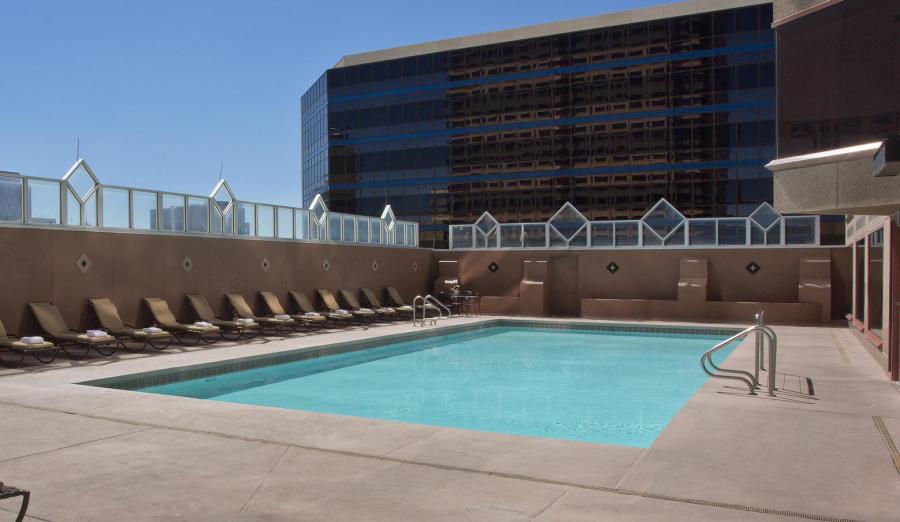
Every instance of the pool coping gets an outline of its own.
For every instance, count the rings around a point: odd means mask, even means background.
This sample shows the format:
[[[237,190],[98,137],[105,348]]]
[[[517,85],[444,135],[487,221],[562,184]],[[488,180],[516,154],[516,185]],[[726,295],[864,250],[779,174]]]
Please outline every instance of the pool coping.
[[[672,334],[692,336],[701,335],[728,338],[742,329],[714,326],[646,324],[499,318],[489,318],[478,322],[459,325],[447,325],[440,328],[375,336],[353,341],[340,341],[269,353],[227,359],[218,361],[133,373],[78,382],[74,384],[129,391],[139,391],[146,388],[223,375],[334,355],[349,353],[393,344],[498,327],[528,327],[552,330],[597,331],[651,336]]]

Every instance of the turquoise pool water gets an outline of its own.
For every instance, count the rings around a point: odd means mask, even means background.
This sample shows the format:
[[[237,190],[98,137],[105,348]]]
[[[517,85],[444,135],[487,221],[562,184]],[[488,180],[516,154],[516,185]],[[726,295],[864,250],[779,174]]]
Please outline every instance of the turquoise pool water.
[[[511,327],[497,327],[389,345],[371,349],[140,389],[145,392],[485,431],[641,447],[648,447],[707,378],[698,365],[700,354],[725,337],[690,335],[658,335]],[[719,363],[732,348],[728,348],[716,359]]]

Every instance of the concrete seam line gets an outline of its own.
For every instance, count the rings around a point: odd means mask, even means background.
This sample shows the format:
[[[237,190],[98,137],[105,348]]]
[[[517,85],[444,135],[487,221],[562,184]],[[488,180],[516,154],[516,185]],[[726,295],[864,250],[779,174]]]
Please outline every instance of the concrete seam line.
[[[881,435],[887,447],[896,471],[900,474],[900,453],[890,433],[884,423],[882,418],[878,416],[873,416],[873,420],[877,429]]]
[[[8,458],[0,460],[0,464],[37,456],[81,446],[88,445],[93,443],[107,441],[113,439],[147,431],[158,428],[151,426],[144,426],[143,429],[140,429],[123,433],[76,443],[33,453]]]
[[[44,407],[23,405],[0,400],[0,404],[22,408],[83,416],[83,417],[151,428],[218,437],[318,452],[402,464],[517,480],[630,496],[742,511],[826,522],[863,522],[853,519],[806,513],[796,511],[768,508],[685,497],[658,494],[615,487],[593,485],[542,478],[512,473],[477,469],[457,466],[416,461],[406,459],[304,445],[295,443],[262,439],[204,430],[168,426],[136,421],[118,419],[102,416]]]
[[[36,520],[44,522],[53,522],[52,520],[39,517],[34,515],[26,514],[25,516],[25,520]],[[9,513],[17,514],[19,509],[11,509],[4,507],[0,507],[0,511],[11,512]]]
[[[829,332],[838,351],[844,363],[849,364],[851,362],[849,358],[841,341],[837,337],[837,336],[834,332],[834,330],[830,330]]]

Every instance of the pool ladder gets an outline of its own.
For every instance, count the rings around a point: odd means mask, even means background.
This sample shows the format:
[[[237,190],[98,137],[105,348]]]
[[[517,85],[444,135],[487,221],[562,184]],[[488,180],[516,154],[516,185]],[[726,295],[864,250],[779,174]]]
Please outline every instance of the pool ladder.
[[[424,296],[418,295],[413,299],[413,315],[412,322],[413,326],[417,326],[417,322],[423,327],[427,324],[433,325],[437,324],[438,320],[445,318],[444,314],[446,313],[446,319],[452,318],[451,310],[443,303],[430,294]],[[428,318],[427,313],[428,305],[432,305],[433,308],[438,310],[438,316],[430,318]],[[418,309],[418,302],[421,302],[422,317],[417,319],[416,313]]]
[[[775,396],[777,345],[777,336],[773,330],[764,323],[765,315],[763,310],[756,314],[756,324],[719,343],[702,355],[700,361],[701,367],[710,377],[740,381],[747,385],[751,395],[756,395],[756,390],[760,388],[759,375],[760,368],[765,370],[764,363],[765,341],[768,340],[769,355],[768,382],[768,395]],[[751,334],[755,332],[755,358],[753,374],[747,371],[721,368],[714,363],[712,359],[713,354],[735,341],[743,339]]]

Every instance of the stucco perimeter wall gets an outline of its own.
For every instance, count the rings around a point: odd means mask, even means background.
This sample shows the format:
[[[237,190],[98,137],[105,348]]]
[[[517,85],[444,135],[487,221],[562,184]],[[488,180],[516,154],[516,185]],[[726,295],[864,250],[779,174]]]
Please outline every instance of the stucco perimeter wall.
[[[26,306],[29,301],[52,301],[60,308],[71,327],[93,327],[93,319],[85,300],[91,297],[110,297],[118,307],[124,321],[144,325],[149,319],[141,301],[143,297],[164,297],[181,320],[194,320],[184,295],[190,293],[204,294],[218,314],[224,312],[224,294],[232,292],[242,293],[250,304],[261,312],[256,292],[263,290],[274,291],[286,306],[288,290],[303,290],[315,302],[314,289],[322,287],[331,289],[369,287],[381,295],[384,285],[394,285],[407,300],[428,290],[433,279],[431,250],[255,240],[42,229],[0,228],[0,318],[9,330],[22,335],[38,331]],[[91,265],[84,274],[76,263],[82,255],[87,256]],[[189,270],[182,265],[186,258],[190,259]],[[263,268],[263,259],[268,260],[268,270]],[[327,258],[330,269],[322,267]],[[377,270],[373,270],[373,261],[377,261]]]
[[[748,314],[747,321],[758,308],[754,303],[770,303],[775,305],[767,308],[773,322],[788,323],[817,322],[823,309],[832,319],[840,319],[850,308],[850,252],[846,247],[833,248],[794,248],[673,250],[523,251],[481,251],[435,252],[435,260],[458,259],[460,281],[464,289],[477,291],[482,296],[518,297],[524,260],[547,260],[549,264],[546,290],[549,294],[548,315],[630,318],[652,318],[737,320]],[[789,306],[800,301],[801,278],[801,262],[805,259],[830,259],[830,311],[817,305]],[[685,281],[682,259],[706,259],[706,289],[700,288],[699,303],[689,296],[682,295],[682,305],[676,307],[679,297],[679,280]],[[754,276],[745,267],[754,261],[761,268]],[[824,280],[828,274],[814,274],[814,284]],[[613,273],[606,268],[612,262],[619,268]],[[494,273],[488,268],[494,262],[500,267]],[[603,302],[585,304],[582,300],[603,300]],[[510,313],[508,304],[505,299],[505,313]]]

